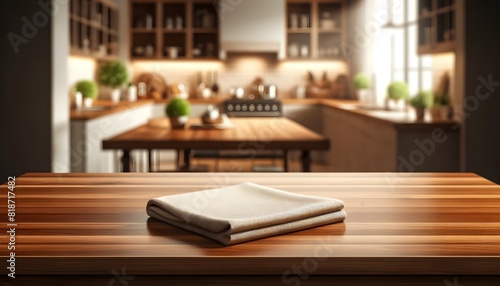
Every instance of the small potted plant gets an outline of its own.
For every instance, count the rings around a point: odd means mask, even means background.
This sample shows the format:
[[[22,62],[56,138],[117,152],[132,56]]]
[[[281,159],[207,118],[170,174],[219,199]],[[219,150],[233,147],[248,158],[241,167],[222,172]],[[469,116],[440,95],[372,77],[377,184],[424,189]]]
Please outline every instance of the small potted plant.
[[[442,120],[447,120],[448,118],[449,108],[450,102],[450,98],[448,94],[436,94],[434,98],[434,103],[432,107],[430,108],[430,112],[432,119],[437,121]]]
[[[94,81],[88,80],[84,80],[77,82],[75,86],[75,92],[80,93],[82,98],[83,98],[83,105],[86,107],[91,107],[93,103],[93,100],[97,97],[98,93],[99,90],[97,85]]]
[[[174,129],[183,129],[188,119],[190,112],[190,106],[189,102],[183,99],[178,98],[174,98],[167,104],[166,109],[166,113],[170,120],[171,126]]]
[[[386,106],[388,110],[396,109],[401,110],[405,109],[405,105],[409,97],[409,87],[405,82],[395,81],[388,86],[387,91]]]
[[[111,94],[111,100],[115,103],[119,101],[121,96],[121,92],[120,88],[126,84],[128,80],[128,71],[126,67],[122,62],[118,61],[112,61],[114,62],[109,62],[102,65],[99,71],[99,80],[101,84],[112,89]]]
[[[420,91],[417,95],[410,100],[410,105],[414,107],[416,112],[417,118],[418,121],[422,121],[424,120],[425,112],[426,109],[432,107],[434,99],[432,92],[428,91]]]
[[[362,105],[370,105],[372,102],[370,94],[370,89],[372,85],[372,83],[371,79],[369,75],[365,73],[359,73],[354,76],[353,82],[354,86],[357,91],[358,99]]]

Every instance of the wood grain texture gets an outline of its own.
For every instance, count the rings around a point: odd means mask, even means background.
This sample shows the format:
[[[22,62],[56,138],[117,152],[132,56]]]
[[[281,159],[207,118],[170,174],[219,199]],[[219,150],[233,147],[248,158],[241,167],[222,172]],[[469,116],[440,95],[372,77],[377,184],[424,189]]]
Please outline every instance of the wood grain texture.
[[[175,130],[146,125],[103,141],[103,149],[210,149],[214,150],[227,149],[234,149],[251,154],[256,151],[265,150],[325,150],[329,148],[329,140],[291,120],[286,118],[232,118],[231,121],[234,127],[230,129],[220,130],[209,130],[189,129]],[[198,121],[193,118],[191,122]]]
[[[18,279],[14,285],[61,285],[71,280],[70,276],[53,277],[49,275],[87,275],[77,285],[94,285],[97,281],[108,282],[125,267],[127,275],[137,276],[131,285],[160,285],[158,281],[196,285],[207,283],[215,285],[269,285],[284,284],[297,285],[291,274],[299,266],[308,279],[299,279],[300,285],[376,285],[384,282],[388,285],[444,285],[445,278],[452,282],[456,275],[494,275],[487,278],[471,276],[461,278],[460,282],[472,285],[498,285],[500,270],[500,186],[473,174],[463,173],[424,173],[404,174],[382,173],[188,173],[131,173],[127,174],[28,174],[17,178],[16,193],[16,258]],[[145,209],[146,203],[151,198],[224,186],[248,181],[297,193],[342,199],[345,203],[348,217],[344,223],[330,225],[227,247],[208,239],[147,217]],[[0,205],[2,216],[6,218],[7,186],[2,184]],[[233,275],[257,275],[244,279],[244,284]],[[8,254],[6,247],[2,247],[0,253],[4,262]],[[203,279],[190,275],[212,275]],[[6,275],[6,268],[2,267],[0,275]],[[400,277],[385,277],[372,275],[395,275]],[[1,241],[6,241],[4,232]]]
[[[456,276],[452,275],[426,276],[383,276],[379,275],[375,276],[308,276],[304,279],[289,280],[283,279],[279,276],[167,276],[142,276],[130,275],[125,271],[126,275],[121,282],[115,275],[89,276],[84,276],[75,278],[74,276],[47,276],[27,277],[15,278],[13,282],[2,284],[8,286],[31,286],[35,285],[68,286],[108,285],[153,286],[178,285],[187,286],[193,285],[234,286],[266,286],[289,285],[320,286],[330,285],[339,286],[363,286],[367,285],[402,286],[491,286],[498,286],[500,282],[499,276]],[[121,273],[122,269],[118,269],[115,273]],[[128,284],[119,283],[124,282]]]

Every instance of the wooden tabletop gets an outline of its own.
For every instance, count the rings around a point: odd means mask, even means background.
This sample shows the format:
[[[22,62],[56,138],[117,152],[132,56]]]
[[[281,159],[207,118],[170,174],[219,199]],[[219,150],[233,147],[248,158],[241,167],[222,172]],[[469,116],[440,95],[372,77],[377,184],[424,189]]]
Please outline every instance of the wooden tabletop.
[[[288,150],[325,150],[329,148],[329,140],[321,135],[314,132],[289,119],[282,117],[280,118],[230,118],[234,128],[221,130],[215,129],[193,129],[189,128],[178,130],[152,125],[145,125],[107,140],[103,140],[103,149],[206,149],[217,150],[222,149],[269,150],[273,149]]]
[[[196,173],[146,174],[28,174],[16,179],[16,259],[18,275],[107,275],[125,268],[127,275],[217,275],[271,275],[280,281],[298,265],[310,270],[309,275],[450,275],[469,275],[500,275],[500,186],[473,174],[442,173],[438,174],[423,173],[402,175],[386,173],[287,173],[271,174],[249,173]],[[235,184],[248,181],[296,193],[343,199],[348,217],[344,223],[339,223],[227,247],[209,239],[149,218],[145,211],[147,200],[160,196],[176,194]],[[1,203],[2,217],[7,219],[7,184],[1,186]],[[8,253],[7,247],[2,247],[0,251],[4,264]],[[6,275],[6,267],[1,267],[1,274]],[[446,285],[441,282],[427,285]]]

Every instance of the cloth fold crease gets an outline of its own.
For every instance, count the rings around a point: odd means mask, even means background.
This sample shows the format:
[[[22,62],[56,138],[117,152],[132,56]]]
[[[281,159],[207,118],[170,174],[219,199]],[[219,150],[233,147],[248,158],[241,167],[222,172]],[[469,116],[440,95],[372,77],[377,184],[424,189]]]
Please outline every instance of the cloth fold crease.
[[[237,185],[214,189],[168,196],[151,199],[147,204],[147,215],[170,224],[199,234],[215,240],[225,245],[230,245],[318,226],[343,221],[346,217],[343,202],[337,199],[308,196],[283,191],[251,183],[243,183]]]

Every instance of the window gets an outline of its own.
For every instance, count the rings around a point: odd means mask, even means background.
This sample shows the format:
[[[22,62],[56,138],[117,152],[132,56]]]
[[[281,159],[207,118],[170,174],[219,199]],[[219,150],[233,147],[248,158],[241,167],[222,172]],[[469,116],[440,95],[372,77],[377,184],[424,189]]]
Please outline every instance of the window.
[[[373,0],[378,13],[385,11],[392,15],[392,21],[389,16],[387,20],[394,24],[390,27],[386,25],[382,27],[380,35],[375,39],[373,53],[374,68],[373,69],[376,75],[376,84],[377,100],[380,104],[385,99],[387,86],[393,81],[403,81],[408,83],[411,95],[416,94],[420,90],[428,90],[432,89],[432,56],[418,56],[417,51],[417,0]]]

